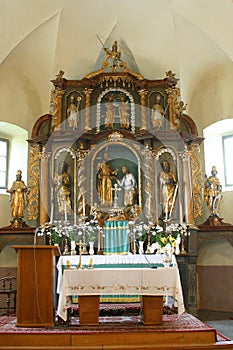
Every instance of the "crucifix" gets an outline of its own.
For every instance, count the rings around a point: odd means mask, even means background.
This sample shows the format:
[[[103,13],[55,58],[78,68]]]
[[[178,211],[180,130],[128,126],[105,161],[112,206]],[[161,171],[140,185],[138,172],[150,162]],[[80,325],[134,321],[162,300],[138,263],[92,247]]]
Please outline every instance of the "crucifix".
[[[118,192],[121,191],[121,188],[117,186],[117,183],[115,183],[114,186],[114,188],[111,188],[111,190],[113,193],[113,207],[115,208],[119,208],[118,201],[119,197],[118,196]]]
[[[86,243],[82,242],[81,241],[80,239],[79,243],[77,243],[75,244],[79,246],[79,266],[78,264],[77,269],[84,269],[83,265],[82,264],[81,258],[83,251],[83,247],[85,250],[86,246]]]

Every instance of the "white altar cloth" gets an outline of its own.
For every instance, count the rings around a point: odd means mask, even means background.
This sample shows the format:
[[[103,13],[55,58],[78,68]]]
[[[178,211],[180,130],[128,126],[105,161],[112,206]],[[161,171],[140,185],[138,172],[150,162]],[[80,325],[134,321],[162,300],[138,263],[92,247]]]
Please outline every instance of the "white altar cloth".
[[[144,267],[148,268],[153,266],[162,267],[163,263],[164,256],[160,254],[154,254],[142,255],[136,254],[134,255],[130,254],[128,255],[82,255],[82,266],[88,267],[91,258],[92,260],[92,264],[94,269],[101,268],[109,268],[113,267],[117,268],[122,267],[131,268],[131,266],[140,268]],[[75,268],[79,263],[79,255],[73,255],[71,256],[60,256],[57,265],[58,272],[57,285],[57,292],[59,293],[61,289],[62,276],[62,272],[63,268],[67,266],[67,261],[71,262],[70,263],[71,267]],[[178,267],[177,266],[176,258],[174,254],[172,257],[172,266]]]
[[[131,269],[104,269],[82,270],[72,270],[68,269],[64,270],[58,304],[57,314],[65,321],[67,320],[67,310],[71,305],[70,296],[75,295],[81,296],[88,295],[98,295],[102,294],[109,295],[113,294],[124,295],[126,294],[131,295],[136,294],[140,295],[161,296],[171,296],[176,300],[179,315],[185,311],[184,306],[182,290],[180,279],[179,271],[177,267],[170,267],[168,268],[150,269],[146,268],[138,269],[137,268]]]

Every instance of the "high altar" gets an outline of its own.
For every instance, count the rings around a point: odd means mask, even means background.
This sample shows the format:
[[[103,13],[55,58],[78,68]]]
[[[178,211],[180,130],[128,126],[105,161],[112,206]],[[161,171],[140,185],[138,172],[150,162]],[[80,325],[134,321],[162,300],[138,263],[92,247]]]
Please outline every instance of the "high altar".
[[[202,139],[198,135],[194,121],[185,112],[185,104],[180,98],[180,90],[177,85],[179,80],[172,71],[167,71],[163,79],[148,80],[132,67],[128,48],[115,41],[111,48],[104,48],[102,54],[102,63],[97,70],[87,74],[80,80],[69,80],[65,78],[65,73],[61,70],[52,82],[50,109],[49,113],[40,117],[34,125],[29,143],[30,147],[29,170],[28,220],[43,224],[49,221],[64,220],[76,225],[81,220],[88,220],[94,217],[108,231],[118,229],[127,231],[128,221],[162,223],[165,219],[175,223],[187,223],[191,229],[186,248],[188,266],[181,256],[181,268],[194,273],[184,277],[183,283],[193,285],[192,276],[195,276],[196,263],[195,219],[201,215],[202,209],[200,146]],[[105,233],[105,240],[102,244],[102,254],[125,253],[130,250],[126,236],[126,241],[120,244],[121,250],[113,250],[113,245]],[[184,296],[188,305],[196,305],[195,290]],[[169,176],[172,176],[175,191],[171,198],[169,192]],[[164,191],[164,183],[168,185]]]

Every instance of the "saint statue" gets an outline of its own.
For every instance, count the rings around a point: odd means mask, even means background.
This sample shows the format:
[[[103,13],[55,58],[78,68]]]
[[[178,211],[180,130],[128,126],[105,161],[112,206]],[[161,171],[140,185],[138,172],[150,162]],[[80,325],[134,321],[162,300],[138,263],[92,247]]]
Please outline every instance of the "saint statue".
[[[162,170],[159,175],[160,187],[160,202],[162,206],[162,214],[163,218],[168,219],[171,214],[174,207],[175,202],[175,191],[177,184],[176,178],[174,174],[170,169],[170,165],[168,161],[164,161],[161,163],[162,169]]]
[[[57,200],[58,208],[58,212],[61,216],[62,215],[67,219],[66,215],[71,215],[71,178],[68,172],[68,164],[64,162],[60,162],[59,164],[58,171],[55,175],[54,183],[55,185],[55,191]]]
[[[67,110],[67,112],[69,127],[70,127],[74,130],[77,129],[78,125],[78,121],[79,107],[81,99],[81,98],[79,95],[77,98],[77,106],[75,103],[75,99],[73,95],[71,95],[70,100],[70,104]]]
[[[110,60],[111,64],[112,71],[116,71],[118,67],[120,62],[121,62],[121,52],[122,51],[118,50],[118,44],[115,40],[112,46],[112,50],[108,49],[109,48],[104,48],[104,49],[106,53],[106,59],[107,61]]]
[[[135,178],[133,174],[129,172],[129,169],[125,165],[122,167],[123,177],[121,180],[117,180],[118,185],[124,189],[124,206],[127,207],[132,206],[134,203],[135,194],[136,182]]]
[[[14,181],[11,188],[6,191],[11,194],[11,204],[12,218],[15,220],[19,219],[21,220],[24,216],[25,202],[26,204],[25,196],[27,192],[27,187],[22,179],[22,171],[18,170],[16,174],[16,181]]]
[[[205,200],[210,211],[211,211],[211,215],[215,216],[219,216],[220,202],[221,204],[222,198],[222,187],[219,180],[217,176],[217,171],[216,166],[212,166],[211,176],[209,176],[205,182],[205,187],[204,192]]]
[[[112,181],[116,172],[117,171],[112,171],[111,167],[109,161],[101,163],[98,166],[97,179],[97,190],[100,202],[103,205],[108,205],[106,206],[112,205]]]
[[[108,99],[106,103],[105,101],[105,106],[106,110],[105,115],[105,127],[107,128],[111,128],[113,129],[114,120],[115,116],[115,104],[114,97],[111,93],[109,96],[108,94]]]
[[[128,129],[129,127],[129,106],[128,101],[125,100],[125,98],[124,94],[121,94],[120,97],[120,102],[118,106],[119,113],[120,117],[120,127]]]
[[[158,129],[163,127],[164,123],[164,118],[165,112],[163,107],[161,104],[161,96],[158,94],[157,93],[156,99],[156,103],[152,106],[151,119],[152,127]]]

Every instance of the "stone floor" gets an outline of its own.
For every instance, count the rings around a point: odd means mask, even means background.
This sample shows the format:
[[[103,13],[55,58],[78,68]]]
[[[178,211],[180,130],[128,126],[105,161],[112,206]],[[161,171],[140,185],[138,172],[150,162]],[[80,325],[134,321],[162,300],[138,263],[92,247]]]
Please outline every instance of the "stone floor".
[[[223,312],[215,311],[203,310],[199,310],[198,313],[198,318],[217,330],[219,332],[230,339],[233,340],[233,312]]]

